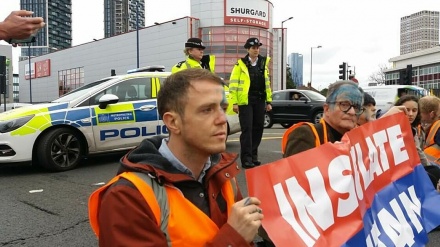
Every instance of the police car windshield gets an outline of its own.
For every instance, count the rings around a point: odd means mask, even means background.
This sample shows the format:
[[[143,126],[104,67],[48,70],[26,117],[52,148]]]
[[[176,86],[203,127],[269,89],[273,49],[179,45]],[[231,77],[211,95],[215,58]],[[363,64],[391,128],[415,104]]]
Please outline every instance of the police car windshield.
[[[81,96],[82,96],[95,88],[99,87],[102,83],[109,81],[111,78],[107,79],[105,79],[91,83],[88,84],[74,90],[68,93],[53,101],[52,102],[56,103],[65,102],[69,102]]]

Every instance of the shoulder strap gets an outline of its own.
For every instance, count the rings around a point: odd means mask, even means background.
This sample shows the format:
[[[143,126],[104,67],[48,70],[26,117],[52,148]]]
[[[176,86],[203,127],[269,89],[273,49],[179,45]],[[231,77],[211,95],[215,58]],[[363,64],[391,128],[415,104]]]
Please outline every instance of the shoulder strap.
[[[238,198],[237,199],[238,191],[237,181],[235,177],[229,180],[231,184],[234,196],[234,201],[236,202]]]
[[[288,129],[287,129],[283,135],[282,140],[282,148],[281,146],[282,155],[283,153],[284,155],[287,144],[288,139],[290,134],[297,128],[303,125],[308,125],[311,129],[315,137],[315,146],[317,147],[321,145],[320,137],[319,136],[314,124],[313,124],[309,122],[300,122],[298,123],[293,125]]]
[[[325,143],[329,142],[328,141],[328,136],[327,127],[325,122],[323,118],[322,119],[321,117],[320,122],[323,127],[323,136],[324,140],[323,140],[322,144]]]
[[[176,64],[177,69],[178,68],[180,68],[181,67],[184,62],[185,64],[185,61],[182,61]]]

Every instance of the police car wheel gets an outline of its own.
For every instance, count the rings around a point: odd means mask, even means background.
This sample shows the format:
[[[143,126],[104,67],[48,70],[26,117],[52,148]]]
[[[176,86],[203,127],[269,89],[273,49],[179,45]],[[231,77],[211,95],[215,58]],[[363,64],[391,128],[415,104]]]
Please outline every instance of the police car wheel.
[[[271,114],[270,114],[266,112],[264,116],[264,128],[271,128],[273,125],[274,124],[273,121]]]
[[[65,128],[58,128],[50,131],[44,135],[38,145],[38,152],[37,156],[41,166],[51,171],[64,171],[72,169],[76,167],[80,161],[83,156],[83,150],[81,146],[81,141],[78,137],[76,133],[72,130]]]

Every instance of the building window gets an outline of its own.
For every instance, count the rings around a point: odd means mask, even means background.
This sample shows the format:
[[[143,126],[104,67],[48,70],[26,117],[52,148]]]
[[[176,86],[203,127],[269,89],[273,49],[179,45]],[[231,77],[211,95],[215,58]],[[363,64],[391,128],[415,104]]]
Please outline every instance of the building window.
[[[84,85],[84,68],[82,67],[78,67],[80,68],[76,68],[58,71],[58,80],[59,92],[59,96],[61,96],[71,91]]]
[[[271,56],[270,52],[273,45],[273,35],[266,30],[251,27],[235,26],[226,26],[222,27],[213,27],[201,28],[200,33],[206,47],[205,53],[217,56],[216,57],[215,73],[228,82],[233,66],[236,64],[238,59],[246,55],[247,51],[243,46],[248,38],[253,37],[257,38],[264,44],[260,49],[260,54],[263,56]],[[272,71],[272,66],[269,64],[269,70]]]

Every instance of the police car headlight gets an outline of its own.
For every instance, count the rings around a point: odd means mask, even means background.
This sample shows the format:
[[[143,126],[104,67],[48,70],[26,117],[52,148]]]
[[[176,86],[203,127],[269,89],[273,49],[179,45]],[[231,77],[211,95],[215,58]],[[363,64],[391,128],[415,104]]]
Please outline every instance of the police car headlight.
[[[6,133],[17,129],[21,127],[34,117],[34,115],[31,115],[23,117],[14,119],[1,122],[0,123],[0,133]]]

